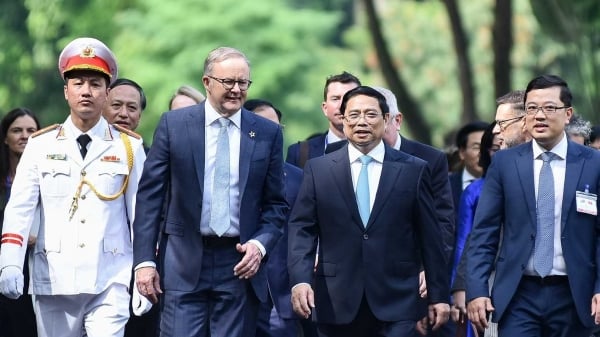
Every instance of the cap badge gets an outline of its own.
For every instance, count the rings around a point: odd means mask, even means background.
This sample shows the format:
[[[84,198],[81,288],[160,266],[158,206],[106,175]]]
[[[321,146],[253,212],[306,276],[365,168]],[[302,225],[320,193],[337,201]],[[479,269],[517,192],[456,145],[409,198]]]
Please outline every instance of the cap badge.
[[[89,46],[88,46],[84,48],[80,54],[80,57],[87,58],[91,58],[95,57],[95,51],[93,47]]]

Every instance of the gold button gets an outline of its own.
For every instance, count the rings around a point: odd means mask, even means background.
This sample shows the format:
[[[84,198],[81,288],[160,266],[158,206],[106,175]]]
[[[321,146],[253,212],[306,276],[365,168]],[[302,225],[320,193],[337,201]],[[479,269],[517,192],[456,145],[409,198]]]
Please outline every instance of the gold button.
[[[82,170],[81,173],[82,176],[85,176],[86,175],[86,171],[84,170]]]
[[[86,246],[84,245],[86,244],[83,243],[79,244],[80,249],[81,248],[84,248]]]
[[[85,224],[86,220],[85,219],[81,219],[80,222],[83,224]]]
[[[116,254],[118,250],[116,249],[118,248],[114,248],[113,250],[113,254]]]
[[[83,200],[87,199],[86,198],[86,195],[82,195],[81,198]]]

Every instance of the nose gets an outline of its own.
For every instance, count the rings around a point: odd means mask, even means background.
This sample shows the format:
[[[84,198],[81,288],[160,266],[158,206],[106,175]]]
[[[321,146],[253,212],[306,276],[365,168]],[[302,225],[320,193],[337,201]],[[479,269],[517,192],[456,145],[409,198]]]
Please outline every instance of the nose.
[[[502,128],[501,128],[499,123],[496,123],[492,131],[493,134],[498,134],[502,132]]]

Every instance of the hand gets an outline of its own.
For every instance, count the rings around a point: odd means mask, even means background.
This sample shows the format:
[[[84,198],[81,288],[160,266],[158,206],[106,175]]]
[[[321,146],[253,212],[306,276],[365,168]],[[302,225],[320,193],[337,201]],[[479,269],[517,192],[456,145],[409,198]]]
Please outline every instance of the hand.
[[[23,293],[24,283],[24,278],[22,270],[18,266],[10,265],[3,268],[0,272],[0,292],[5,296],[11,299],[16,299],[20,297]]]
[[[421,319],[422,320],[417,321],[416,325],[416,329],[418,333],[424,336],[425,336],[427,335],[427,331],[428,317],[426,316]]]
[[[489,312],[493,312],[494,308],[491,303],[491,299],[487,297],[479,297],[474,299],[469,302],[467,307],[468,317],[471,321],[478,331],[482,331],[488,327],[488,323],[487,318]]]
[[[245,255],[242,259],[234,268],[234,275],[238,276],[241,279],[248,279],[254,276],[258,272],[262,259],[262,255],[258,247],[254,244],[250,242],[243,244],[238,243],[236,246],[237,251]]]
[[[30,247],[34,246],[37,240],[37,237],[32,235],[29,235],[28,238],[28,246]]]
[[[425,272],[423,271],[422,270],[419,274],[419,294],[421,298],[426,298],[427,296],[427,289],[425,276]]]
[[[309,284],[298,284],[292,288],[291,297],[292,306],[295,313],[302,317],[306,319],[310,316],[312,309],[315,307],[314,302],[314,292]]]
[[[133,289],[132,296],[131,300],[132,310],[135,316],[141,316],[147,312],[152,308],[152,303],[146,297],[141,295],[137,286],[134,286]]]
[[[594,317],[594,321],[596,325],[600,324],[600,294],[595,294],[592,299],[591,308],[591,316],[593,316]]]
[[[431,304],[428,306],[429,310],[428,316],[429,322],[433,325],[432,330],[437,330],[444,324],[448,321],[450,314],[450,308],[449,304],[445,303],[437,303],[435,304]]]
[[[160,277],[158,273],[154,267],[143,267],[135,270],[135,282],[139,293],[149,299],[154,304],[158,303],[158,295],[163,293],[160,287]]]
[[[459,290],[454,292],[452,296],[453,298],[453,305],[451,309],[451,314],[453,321],[458,323],[462,323],[466,314],[467,314],[466,307],[466,295],[464,290]]]

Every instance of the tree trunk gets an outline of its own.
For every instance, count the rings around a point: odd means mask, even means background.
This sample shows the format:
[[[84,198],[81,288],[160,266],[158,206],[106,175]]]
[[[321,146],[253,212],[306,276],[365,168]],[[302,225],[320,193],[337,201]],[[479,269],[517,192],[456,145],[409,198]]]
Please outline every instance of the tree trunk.
[[[494,57],[494,81],[495,97],[497,98],[507,93],[511,90],[511,68],[510,55],[513,43],[512,28],[512,0],[497,0],[494,12],[493,41]]]
[[[468,53],[468,41],[462,25],[461,19],[456,0],[442,0],[447,9],[453,37],[455,52],[457,57],[459,77],[462,94],[463,107],[461,115],[461,119],[463,123],[471,121],[479,120],[475,105],[475,93],[472,74],[471,64]]]
[[[431,133],[430,128],[423,116],[424,115],[419,106],[408,90],[407,86],[403,81],[399,72],[393,62],[382,31],[379,19],[377,15],[373,0],[363,0],[367,16],[368,29],[372,39],[379,63],[382,74],[391,91],[396,95],[403,114],[406,118],[406,122],[409,126],[415,140],[431,145]]]

